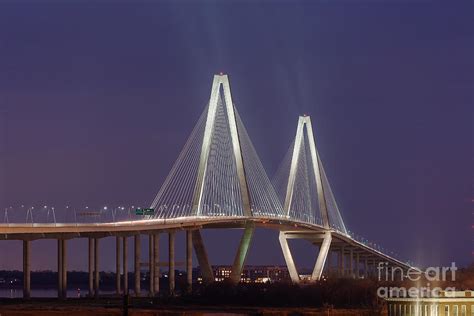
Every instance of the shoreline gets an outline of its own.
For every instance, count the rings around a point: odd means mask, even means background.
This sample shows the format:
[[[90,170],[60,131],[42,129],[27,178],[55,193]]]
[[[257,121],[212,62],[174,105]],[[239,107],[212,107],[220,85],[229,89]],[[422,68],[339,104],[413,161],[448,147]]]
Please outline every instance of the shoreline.
[[[275,316],[300,315],[327,316],[327,315],[344,316],[362,316],[387,315],[385,309],[381,310],[363,307],[359,308],[337,308],[315,307],[283,307],[261,306],[219,305],[200,305],[196,304],[182,305],[174,303],[160,303],[154,302],[149,298],[143,297],[138,299],[134,299],[128,308],[128,316],[144,316],[167,315],[173,316],[184,315],[194,315],[198,316],[205,315],[223,316],[244,315],[271,315]],[[48,298],[34,298],[29,300],[17,299],[0,299],[0,316],[45,316],[49,315],[56,316],[80,316],[84,315],[93,316],[117,316],[126,315],[124,312],[123,300],[112,298],[102,297],[97,300],[90,298],[76,298],[64,300],[60,300]]]

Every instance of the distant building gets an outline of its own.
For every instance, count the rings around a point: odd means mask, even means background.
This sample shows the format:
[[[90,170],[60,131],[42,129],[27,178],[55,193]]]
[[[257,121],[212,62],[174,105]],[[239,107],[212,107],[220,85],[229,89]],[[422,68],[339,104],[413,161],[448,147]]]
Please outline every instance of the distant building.
[[[474,291],[453,291],[451,292],[440,292],[440,295],[436,297],[409,298],[403,297],[405,298],[387,298],[388,310],[388,315],[391,316],[474,316]]]
[[[286,266],[263,265],[265,266],[245,266],[242,272],[241,277],[241,282],[248,283],[287,282],[291,280]],[[232,270],[232,266],[228,265],[218,265],[212,266],[213,274],[214,272],[215,281],[223,281],[229,278]],[[196,272],[197,279],[195,280],[199,283],[202,282],[201,274],[199,268]]]

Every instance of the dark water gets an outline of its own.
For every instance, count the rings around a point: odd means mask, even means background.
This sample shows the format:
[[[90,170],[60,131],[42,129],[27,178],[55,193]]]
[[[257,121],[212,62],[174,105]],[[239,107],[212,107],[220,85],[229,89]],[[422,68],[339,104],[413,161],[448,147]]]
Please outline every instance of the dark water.
[[[58,296],[58,291],[55,289],[31,289],[31,298],[54,298]],[[0,289],[0,298],[23,298],[23,293],[22,289]],[[85,297],[89,294],[87,288],[82,290],[67,290],[67,297],[74,298],[81,297]],[[105,290],[100,292],[102,296],[103,295],[111,295],[115,294],[115,291],[107,291]],[[146,291],[142,291],[143,295],[147,295]]]

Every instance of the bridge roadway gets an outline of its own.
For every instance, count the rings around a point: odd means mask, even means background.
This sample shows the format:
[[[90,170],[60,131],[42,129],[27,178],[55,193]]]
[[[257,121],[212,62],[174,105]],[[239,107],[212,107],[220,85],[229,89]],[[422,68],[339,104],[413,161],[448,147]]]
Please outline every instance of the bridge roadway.
[[[200,233],[202,229],[223,229],[240,228],[245,229],[233,266],[238,273],[234,275],[234,280],[238,283],[253,232],[246,234],[248,227],[256,227],[276,230],[280,232],[280,242],[291,277],[294,282],[302,281],[297,273],[286,239],[304,239],[322,249],[325,235],[329,233],[331,237],[329,249],[323,261],[321,271],[325,266],[325,275],[330,275],[333,271],[337,276],[362,277],[376,276],[378,262],[386,262],[386,266],[396,267],[404,271],[410,268],[409,265],[335,230],[327,230],[322,226],[280,217],[248,216],[235,217],[217,216],[195,216],[169,219],[149,219],[103,223],[11,224],[0,224],[0,240],[23,240],[24,298],[30,298],[30,263],[31,241],[39,239],[58,239],[58,297],[66,298],[67,281],[66,240],[76,238],[89,238],[89,295],[98,297],[99,293],[98,257],[100,238],[116,236],[116,250],[117,294],[122,293],[121,288],[128,293],[128,281],[125,277],[121,282],[121,272],[128,276],[127,263],[127,237],[134,236],[135,242],[135,294],[140,296],[140,235],[149,235],[149,264],[151,296],[159,291],[159,261],[158,246],[160,233],[169,234],[169,259],[168,263],[170,286],[170,292],[174,293],[174,271],[175,267],[174,256],[175,251],[174,246],[175,232],[186,231],[186,269],[188,273],[188,289],[192,286],[192,247],[194,247],[203,276],[203,281],[212,282],[214,278],[202,238]],[[333,270],[331,258],[336,251],[338,262]],[[122,249],[123,258],[119,257]]]
[[[248,222],[253,222],[257,227],[273,229],[289,233],[297,234],[303,239],[311,240],[315,233],[320,234],[327,231],[321,226],[291,219],[251,216],[253,217],[239,216],[195,216],[169,219],[150,219],[104,223],[55,223],[11,224],[0,224],[0,240],[21,240],[54,239],[61,238],[66,239],[86,237],[99,238],[114,236],[131,236],[139,234],[149,234],[159,232],[168,232],[172,230],[183,230],[209,228],[244,228]],[[335,230],[330,230],[333,237],[332,245],[346,244],[348,246],[353,247],[398,266],[408,269],[408,264],[381,252]]]

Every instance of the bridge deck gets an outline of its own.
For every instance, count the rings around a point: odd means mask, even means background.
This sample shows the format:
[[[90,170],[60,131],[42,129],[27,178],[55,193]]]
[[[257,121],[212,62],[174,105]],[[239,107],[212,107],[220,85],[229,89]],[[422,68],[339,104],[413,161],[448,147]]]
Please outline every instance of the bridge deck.
[[[46,224],[0,224],[0,240],[29,240],[55,238],[69,238],[120,236],[132,235],[159,231],[164,232],[174,230],[182,230],[206,228],[244,228],[246,223],[251,221],[258,227],[283,231],[298,238],[307,240],[314,243],[318,236],[325,232],[325,228],[319,225],[296,221],[292,219],[268,217],[248,217],[244,216],[236,217],[216,217],[195,216],[171,219],[150,219],[104,223],[68,223]],[[356,251],[384,260],[404,268],[411,268],[408,264],[400,261],[333,229],[331,233],[334,240],[332,247],[351,247]]]

